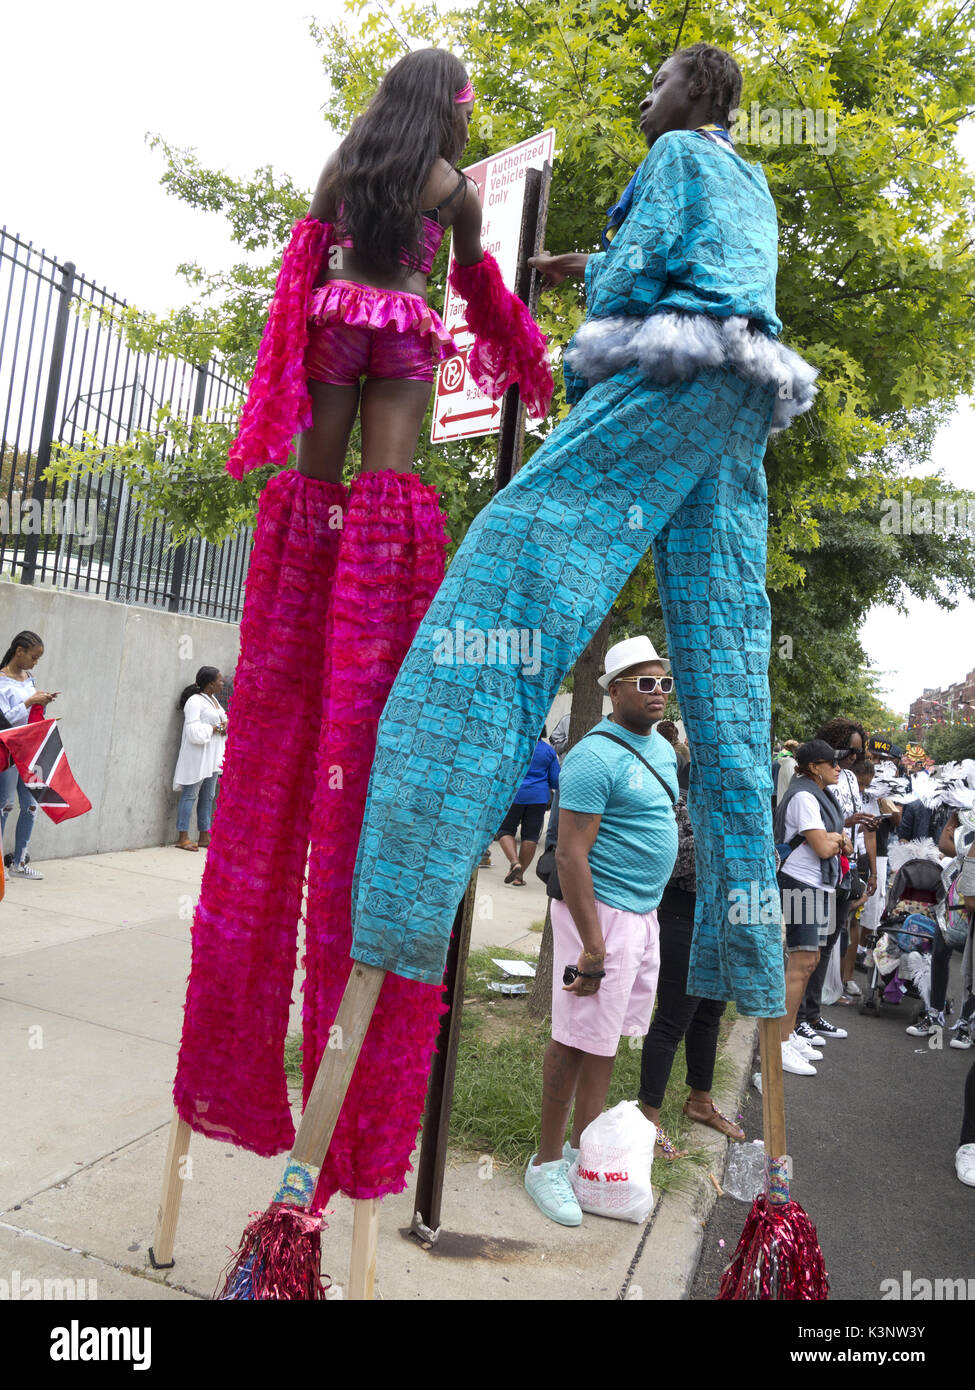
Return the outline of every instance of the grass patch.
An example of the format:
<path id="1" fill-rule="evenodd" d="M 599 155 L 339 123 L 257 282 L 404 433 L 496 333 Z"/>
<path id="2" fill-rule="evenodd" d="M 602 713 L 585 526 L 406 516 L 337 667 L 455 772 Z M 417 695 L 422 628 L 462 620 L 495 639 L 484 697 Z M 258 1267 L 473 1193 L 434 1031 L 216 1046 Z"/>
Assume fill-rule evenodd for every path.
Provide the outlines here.
<path id="1" fill-rule="evenodd" d="M 501 1164 L 523 1169 L 537 1145 L 541 1106 L 543 1056 L 550 1037 L 549 1020 L 534 1021 L 526 1015 L 525 997 L 506 999 L 486 989 L 489 981 L 501 975 L 491 961 L 494 955 L 533 960 L 518 953 L 489 948 L 471 953 L 449 1136 L 453 1146 L 480 1153 L 489 1153 Z M 686 1063 L 683 1042 L 678 1048 L 661 1111 L 661 1125 L 679 1148 L 692 1128 L 684 1114 Z M 637 1099 L 643 1039 L 621 1040 L 607 1102 L 608 1109 L 622 1100 Z M 662 1192 L 688 1184 L 697 1168 L 711 1163 L 707 1150 L 692 1147 L 686 1159 L 654 1163 L 654 1187 Z M 714 1085 L 719 1091 L 730 1078 L 730 1062 L 721 1056 L 721 1047 L 737 1015 L 729 1004 L 722 1026 Z"/>
<path id="2" fill-rule="evenodd" d="M 489 989 L 488 985 L 506 978 L 494 962 L 494 958 L 525 962 L 537 967 L 538 959 L 536 955 L 498 947 L 474 949 L 469 953 L 465 989 L 465 1002 L 474 999 L 489 1004 L 502 998 L 498 993 Z M 524 983 L 531 988 L 532 981 L 525 978 Z M 511 977 L 515 983 L 523 982 Z"/>
<path id="3" fill-rule="evenodd" d="M 487 988 L 491 982 L 503 978 L 492 957 L 537 962 L 536 956 L 498 947 L 489 947 L 470 952 L 465 988 L 465 998 L 450 1127 L 450 1146 L 476 1153 L 490 1153 L 496 1163 L 522 1170 L 537 1147 L 541 1109 L 542 1061 L 550 1036 L 550 1021 L 529 1019 L 526 1009 L 527 996 L 505 997 Z M 683 1147 L 692 1127 L 681 1111 L 686 1097 L 686 1063 L 683 1043 L 678 1048 L 661 1111 L 661 1125 L 677 1147 Z M 620 1043 L 606 1107 L 610 1108 L 622 1100 L 635 1100 L 639 1091 L 642 1039 L 623 1039 Z M 692 1148 L 685 1160 L 653 1163 L 654 1191 L 676 1190 L 689 1184 L 696 1169 L 708 1166 L 711 1157 L 703 1148 Z M 722 1022 L 713 1088 L 721 1092 L 730 1078 L 731 1064 L 721 1051 L 738 1013 L 729 1002 Z M 289 1034 L 285 1048 L 285 1071 L 291 1085 L 301 1085 L 301 1034 Z"/>
<path id="4" fill-rule="evenodd" d="M 284 1061 L 286 1077 L 291 1086 L 302 1086 L 302 1036 L 300 1032 L 294 1032 L 287 1036 L 285 1046 Z"/>

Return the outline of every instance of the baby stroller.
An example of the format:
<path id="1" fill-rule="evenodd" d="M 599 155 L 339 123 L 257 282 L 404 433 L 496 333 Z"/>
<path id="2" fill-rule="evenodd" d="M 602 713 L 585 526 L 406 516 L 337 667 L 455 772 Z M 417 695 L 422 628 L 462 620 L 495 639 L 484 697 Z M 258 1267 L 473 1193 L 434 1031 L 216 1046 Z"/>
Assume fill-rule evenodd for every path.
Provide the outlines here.
<path id="1" fill-rule="evenodd" d="M 924 855 L 916 855 L 917 845 L 909 841 L 903 848 L 900 864 L 892 874 L 880 919 L 875 931 L 866 935 L 867 982 L 859 1003 L 859 1013 L 879 1017 L 887 1007 L 899 1008 L 903 1000 L 917 1001 L 920 1006 L 915 1012 L 919 1015 L 925 1012 L 930 1002 L 930 954 L 937 926 L 935 914 L 944 894 L 941 862 L 933 843 Z M 950 1013 L 950 1001 L 945 1006 Z"/>

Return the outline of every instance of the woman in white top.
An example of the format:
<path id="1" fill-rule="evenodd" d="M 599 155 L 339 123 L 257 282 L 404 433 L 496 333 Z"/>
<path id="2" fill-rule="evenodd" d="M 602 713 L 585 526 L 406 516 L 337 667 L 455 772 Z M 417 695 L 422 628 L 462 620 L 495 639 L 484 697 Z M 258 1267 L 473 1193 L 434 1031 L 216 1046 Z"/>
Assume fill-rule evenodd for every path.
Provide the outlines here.
<path id="1" fill-rule="evenodd" d="M 32 706 L 45 708 L 58 694 L 36 690 L 32 671 L 44 652 L 43 642 L 35 632 L 24 630 L 13 638 L 0 665 L 0 727 L 17 727 L 28 723 Z M 35 880 L 43 879 L 43 875 L 28 865 L 26 851 L 35 823 L 37 804 L 26 788 L 14 763 L 11 759 L 6 769 L 0 772 L 0 841 L 8 818 L 14 806 L 14 794 L 16 790 L 20 808 L 15 835 L 15 848 L 9 864 L 9 872 L 13 875 Z M 0 750 L 0 762 L 5 760 Z"/>
<path id="2" fill-rule="evenodd" d="M 823 1056 L 797 1030 L 797 1018 L 807 987 L 836 928 L 836 885 L 839 875 L 838 855 L 852 853 L 852 844 L 844 833 L 842 809 L 824 792 L 835 785 L 839 776 L 838 761 L 834 749 L 820 738 L 802 745 L 796 752 L 797 772 L 776 810 L 775 831 L 777 842 L 791 846 L 779 874 L 786 939 L 786 1015 L 781 1019 L 782 1069 L 798 1075 L 816 1075 L 816 1068 L 811 1064 Z"/>
<path id="3" fill-rule="evenodd" d="M 177 812 L 178 848 L 194 852 L 209 845 L 217 778 L 223 762 L 228 717 L 216 697 L 224 687 L 224 678 L 216 668 L 204 667 L 197 671 L 195 683 L 183 690 L 179 703 L 185 717 L 180 750 L 174 775 L 173 790 L 182 789 Z M 188 834 L 194 803 L 197 809 L 199 844 L 191 841 Z"/>

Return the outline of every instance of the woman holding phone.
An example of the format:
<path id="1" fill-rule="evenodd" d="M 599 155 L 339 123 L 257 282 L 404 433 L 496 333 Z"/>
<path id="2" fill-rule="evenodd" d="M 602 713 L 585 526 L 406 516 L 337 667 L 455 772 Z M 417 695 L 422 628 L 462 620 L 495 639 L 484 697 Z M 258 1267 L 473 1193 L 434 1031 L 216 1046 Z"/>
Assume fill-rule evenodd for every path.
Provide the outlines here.
<path id="1" fill-rule="evenodd" d="M 0 714 L 7 728 L 18 727 L 43 716 L 59 692 L 46 692 L 36 688 L 33 671 L 44 653 L 44 646 L 40 637 L 32 631 L 24 630 L 15 635 L 8 647 L 0 664 Z M 7 863 L 11 875 L 34 880 L 42 880 L 44 875 L 29 866 L 27 850 L 36 819 L 37 803 L 28 791 L 12 759 L 8 759 L 8 765 L 0 774 L 0 840 L 14 805 L 13 797 L 16 791 L 20 808 L 15 835 L 14 851 Z"/>

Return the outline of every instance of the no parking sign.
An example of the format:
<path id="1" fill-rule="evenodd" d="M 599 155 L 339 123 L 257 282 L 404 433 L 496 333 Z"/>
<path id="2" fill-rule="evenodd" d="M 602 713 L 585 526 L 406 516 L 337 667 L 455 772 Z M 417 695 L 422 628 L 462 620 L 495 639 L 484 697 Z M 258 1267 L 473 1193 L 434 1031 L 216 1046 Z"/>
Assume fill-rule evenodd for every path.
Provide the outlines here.
<path id="1" fill-rule="evenodd" d="M 523 208 L 526 170 L 552 164 L 555 132 L 553 128 L 463 170 L 476 183 L 484 212 L 481 233 L 482 246 L 497 259 L 506 287 L 514 289 Z M 431 442 L 436 443 L 497 433 L 502 405 L 483 395 L 469 374 L 467 359 L 473 336 L 465 326 L 465 302 L 449 287 L 449 274 L 454 264 L 452 240 L 443 320 L 461 351 L 440 366 L 436 387 Z"/>

